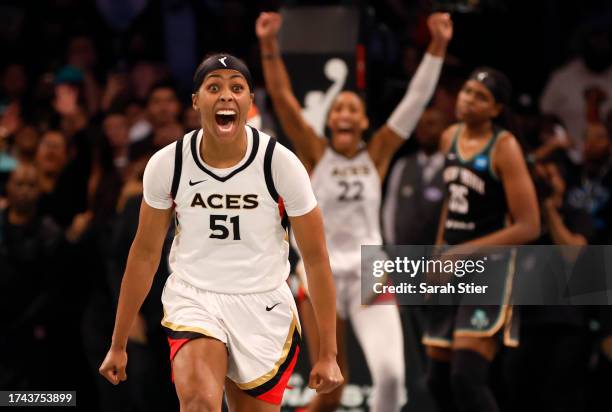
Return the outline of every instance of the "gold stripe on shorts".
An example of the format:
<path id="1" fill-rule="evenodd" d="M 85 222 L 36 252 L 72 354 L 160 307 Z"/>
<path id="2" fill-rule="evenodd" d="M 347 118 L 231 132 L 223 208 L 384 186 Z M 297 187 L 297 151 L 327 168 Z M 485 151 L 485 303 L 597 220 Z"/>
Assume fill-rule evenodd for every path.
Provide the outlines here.
<path id="1" fill-rule="evenodd" d="M 166 320 L 166 314 L 164 310 L 164 316 L 161 322 L 161 325 L 167 328 L 177 332 L 192 332 L 201 334 L 209 337 L 214 338 L 219 340 L 219 338 L 212 333 L 202 328 L 194 326 L 189 326 L 181 325 L 170 322 Z"/>
<path id="2" fill-rule="evenodd" d="M 277 374 L 280 367 L 285 361 L 291 348 L 293 341 L 293 337 L 296 327 L 299 331 L 298 323 L 296 319 L 295 314 L 293 314 L 291 323 L 287 337 L 285 341 L 281 355 L 271 370 L 265 374 L 249 382 L 243 383 L 235 383 L 239 388 L 243 390 L 247 390 L 255 388 L 262 385 L 268 381 L 272 378 Z"/>

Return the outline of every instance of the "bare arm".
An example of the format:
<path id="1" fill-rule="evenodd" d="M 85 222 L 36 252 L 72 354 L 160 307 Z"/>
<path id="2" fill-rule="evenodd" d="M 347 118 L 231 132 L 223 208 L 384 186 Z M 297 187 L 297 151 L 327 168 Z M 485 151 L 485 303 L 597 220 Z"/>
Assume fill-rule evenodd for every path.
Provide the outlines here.
<path id="1" fill-rule="evenodd" d="M 311 374 L 311 385 L 323 392 L 329 391 L 339 385 L 343 380 L 336 362 L 337 351 L 336 336 L 336 320 L 335 291 L 324 234 L 322 217 L 320 211 L 318 207 L 305 215 L 291 218 L 291 224 L 299 249 L 301 253 L 308 278 L 309 293 L 318 327 L 320 343 L 319 356 Z M 319 378 L 323 379 L 323 387 L 317 388 L 317 377 L 312 375 L 320 374 Z"/>
<path id="2" fill-rule="evenodd" d="M 126 379 L 125 370 L 127 359 L 125 353 L 129 332 L 140 308 L 151 287 L 152 281 L 158 267 L 162 248 L 172 215 L 172 209 L 161 210 L 150 207 L 143 201 L 141 206 L 138 229 L 130 250 L 124 276 L 122 281 L 111 347 L 100 369 L 100 373 L 115 385 Z"/>
<path id="3" fill-rule="evenodd" d="M 314 210 L 303 216 L 291 218 L 291 226 L 303 260 L 308 279 L 309 290 L 321 337 L 320 348 L 320 355 L 327 356 L 331 355 L 335 357 L 337 353 L 335 327 L 336 318 L 335 297 L 335 291 L 324 234 L 322 218 L 320 210 L 317 206 Z"/>
<path id="4" fill-rule="evenodd" d="M 452 22 L 449 15 L 445 13 L 433 13 L 428 20 L 428 24 L 432 39 L 428 47 L 427 52 L 410 83 L 405 95 L 387 121 L 375 134 L 368 145 L 368 151 L 376 166 L 380 176 L 384 178 L 388 170 L 390 160 L 394 154 L 411 134 L 432 96 L 438 81 L 443 59 L 449 42 L 452 37 Z"/>
<path id="5" fill-rule="evenodd" d="M 436 237 L 436 243 L 434 243 L 438 246 L 443 244 L 444 242 L 444 231 L 448 210 L 448 199 L 445 199 L 442 207 L 440 215 L 439 224 Z"/>
<path id="6" fill-rule="evenodd" d="M 535 239 L 540 233 L 540 214 L 535 189 L 527 168 L 522 151 L 515 137 L 509 133 L 499 137 L 494 152 L 492 162 L 503 184 L 505 195 L 512 221 L 510 225 L 502 229 L 468 242 L 471 245 L 518 245 L 527 243 Z"/>
<path id="7" fill-rule="evenodd" d="M 298 155 L 310 171 L 322 156 L 326 146 L 326 141 L 318 136 L 302 116 L 302 109 L 293 92 L 288 74 L 280 54 L 277 35 L 281 25 L 281 16 L 277 13 L 261 13 L 256 24 L 256 33 L 259 39 L 262 57 L 263 72 L 267 91 L 272 100 L 273 105 L 282 127 L 294 146 Z"/>

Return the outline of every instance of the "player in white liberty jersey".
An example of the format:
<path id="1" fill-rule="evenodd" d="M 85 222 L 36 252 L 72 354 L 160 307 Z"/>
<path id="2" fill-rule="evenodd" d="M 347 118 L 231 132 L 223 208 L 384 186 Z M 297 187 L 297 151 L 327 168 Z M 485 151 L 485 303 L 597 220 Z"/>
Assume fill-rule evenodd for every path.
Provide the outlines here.
<path id="1" fill-rule="evenodd" d="M 267 135 L 245 124 L 253 98 L 250 72 L 242 61 L 230 55 L 219 54 L 208 57 L 199 65 L 194 77 L 193 107 L 200 115 L 202 127 L 157 152 L 150 160 L 144 173 L 144 194 L 138 230 L 131 249 L 122 285 L 111 347 L 99 371 L 114 385 L 125 379 L 127 334 L 149 289 L 160 258 L 161 247 L 174 210 L 176 214 L 177 229 L 170 255 L 171 276 L 167 280 L 162 297 L 164 312 L 162 323 L 168 335 L 174 380 L 182 411 L 221 411 L 224 388 L 230 411 L 279 411 L 283 393 L 297 359 L 301 332 L 294 300 L 285 281 L 289 272 L 287 226 L 290 220 L 314 285 L 311 292 L 318 322 L 323 356 L 312 369 L 309 385 L 321 392 L 330 392 L 343 381 L 336 359 L 334 288 L 325 244 L 322 220 L 306 171 L 295 155 Z"/>
<path id="2" fill-rule="evenodd" d="M 256 32 L 260 42 L 266 87 L 283 128 L 295 147 L 298 155 L 310 172 L 314 190 L 325 220 L 325 231 L 337 293 L 339 359 L 342 372 L 346 377 L 347 369 L 342 333 L 345 320 L 350 319 L 363 350 L 372 376 L 374 389 L 371 400 L 371 411 L 399 411 L 406 400 L 403 342 L 399 313 L 395 305 L 362 306 L 360 279 L 361 257 L 360 246 L 367 244 L 380 245 L 382 241 L 379 221 L 381 184 L 393 155 L 411 133 L 432 95 L 438 79 L 447 45 L 452 36 L 452 23 L 448 14 L 434 13 L 428 20 L 432 41 L 404 97 L 385 125 L 378 130 L 366 146 L 361 138 L 368 125 L 364 102 L 355 92 L 343 91 L 335 98 L 328 115 L 327 125 L 331 131 L 331 141 L 319 137 L 303 118 L 300 105 L 293 94 L 289 78 L 281 58 L 276 36 L 281 26 L 281 16 L 276 13 L 261 13 L 256 25 Z M 340 401 L 342 387 L 328 395 L 317 396 L 309 406 L 312 411 L 335 410 Z M 315 284 L 308 281 L 311 291 Z M 314 333 L 309 327 L 308 336 Z M 315 350 L 310 352 L 316 358 Z"/>

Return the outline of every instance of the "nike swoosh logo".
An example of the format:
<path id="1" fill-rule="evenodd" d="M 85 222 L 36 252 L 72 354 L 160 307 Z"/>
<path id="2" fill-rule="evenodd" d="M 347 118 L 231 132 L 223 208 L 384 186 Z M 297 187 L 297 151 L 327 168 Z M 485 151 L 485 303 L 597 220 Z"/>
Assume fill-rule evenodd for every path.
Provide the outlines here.
<path id="1" fill-rule="evenodd" d="M 266 311 L 270 311 L 276 307 L 276 306 L 280 304 L 280 303 L 281 302 L 277 303 L 270 307 L 266 306 Z"/>
<path id="2" fill-rule="evenodd" d="M 193 186 L 203 182 L 207 180 L 208 179 L 204 179 L 199 181 L 193 182 L 190 180 L 189 183 L 190 186 Z"/>

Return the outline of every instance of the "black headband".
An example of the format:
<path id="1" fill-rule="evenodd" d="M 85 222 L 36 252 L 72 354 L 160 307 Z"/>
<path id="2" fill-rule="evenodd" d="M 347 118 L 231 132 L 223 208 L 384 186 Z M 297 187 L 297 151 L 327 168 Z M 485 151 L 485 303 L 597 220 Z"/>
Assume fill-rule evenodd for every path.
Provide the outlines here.
<path id="1" fill-rule="evenodd" d="M 206 76 L 211 72 L 217 70 L 225 69 L 238 71 L 245 79 L 249 87 L 251 94 L 253 91 L 253 86 L 250 72 L 247 66 L 240 59 L 228 54 L 216 54 L 205 59 L 198 67 L 193 78 L 193 93 L 196 93 L 199 89 Z"/>
<path id="2" fill-rule="evenodd" d="M 481 67 L 473 71 L 469 78 L 469 79 L 478 81 L 484 85 L 491 92 L 498 103 L 505 104 L 509 103 L 512 91 L 510 82 L 504 74 L 494 69 L 486 67 Z"/>

